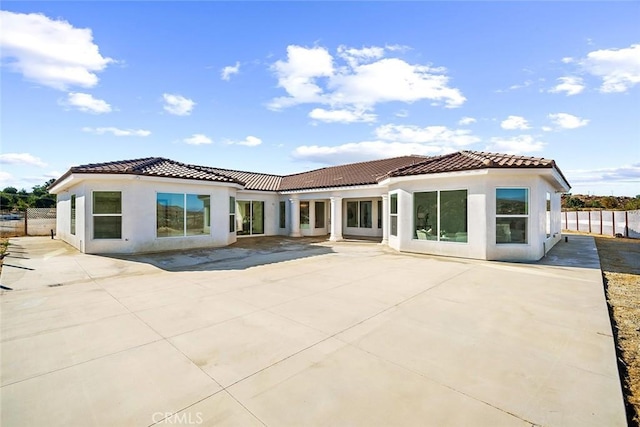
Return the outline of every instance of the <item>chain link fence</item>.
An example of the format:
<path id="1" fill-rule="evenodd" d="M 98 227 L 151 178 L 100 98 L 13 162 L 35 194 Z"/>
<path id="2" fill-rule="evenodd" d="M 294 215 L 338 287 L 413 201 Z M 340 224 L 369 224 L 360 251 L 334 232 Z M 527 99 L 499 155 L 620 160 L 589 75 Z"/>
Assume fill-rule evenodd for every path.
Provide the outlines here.
<path id="1" fill-rule="evenodd" d="M 0 217 L 0 236 L 5 237 L 26 236 L 24 235 L 35 236 L 51 235 L 52 230 L 55 235 L 56 229 L 56 208 L 29 208 L 24 212 L 19 212 L 3 213 Z"/>

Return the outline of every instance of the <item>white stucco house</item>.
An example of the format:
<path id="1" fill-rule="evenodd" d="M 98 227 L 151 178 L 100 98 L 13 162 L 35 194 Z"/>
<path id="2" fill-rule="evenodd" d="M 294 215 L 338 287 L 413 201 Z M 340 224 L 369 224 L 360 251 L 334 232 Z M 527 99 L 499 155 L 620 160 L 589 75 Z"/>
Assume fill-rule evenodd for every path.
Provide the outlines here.
<path id="1" fill-rule="evenodd" d="M 490 260 L 538 260 L 561 238 L 560 195 L 571 187 L 553 160 L 483 152 L 461 151 L 436 157 L 408 156 L 341 165 L 283 176 L 185 164 L 159 157 L 74 166 L 50 186 L 50 192 L 57 195 L 57 237 L 86 253 L 136 253 L 195 248 L 228 246 L 241 238 L 278 235 L 299 236 L 326 236 L 334 242 L 347 236 L 374 238 L 398 251 Z"/>

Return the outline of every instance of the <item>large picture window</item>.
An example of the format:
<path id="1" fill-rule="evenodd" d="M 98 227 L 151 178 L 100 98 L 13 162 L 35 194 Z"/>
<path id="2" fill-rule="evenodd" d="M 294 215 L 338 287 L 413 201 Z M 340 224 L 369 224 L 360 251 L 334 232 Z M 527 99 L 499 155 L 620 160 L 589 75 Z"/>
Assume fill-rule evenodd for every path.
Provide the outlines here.
<path id="1" fill-rule="evenodd" d="M 390 235 L 394 236 L 398 236 L 398 194 L 391 194 L 390 197 Z"/>
<path id="2" fill-rule="evenodd" d="M 372 228 L 372 201 L 349 201 L 347 204 L 347 227 L 360 228 Z"/>
<path id="3" fill-rule="evenodd" d="M 496 191 L 496 243 L 505 243 L 526 244 L 528 241 L 528 219 L 529 211 L 528 207 L 529 201 L 528 189 L 520 188 L 498 188 Z"/>
<path id="4" fill-rule="evenodd" d="M 157 193 L 157 237 L 176 237 L 202 235 L 210 234 L 210 196 L 206 195 L 185 194 L 179 193 Z"/>
<path id="5" fill-rule="evenodd" d="M 264 234 L 264 201 L 238 201 L 237 204 L 236 214 L 237 232 L 238 235 L 245 235 Z"/>
<path id="6" fill-rule="evenodd" d="M 452 191 L 435 191 L 414 193 L 414 217 L 415 231 L 414 238 L 420 240 L 426 240 L 456 242 L 468 242 L 468 231 L 467 190 L 454 190 Z"/>
<path id="7" fill-rule="evenodd" d="M 93 208 L 92 212 L 93 218 L 93 239 L 121 239 L 122 233 L 122 199 L 121 192 L 117 191 L 97 191 L 93 193 Z"/>
<path id="8" fill-rule="evenodd" d="M 76 233 L 76 195 L 72 193 L 70 201 L 70 233 L 73 235 L 77 234 Z"/>

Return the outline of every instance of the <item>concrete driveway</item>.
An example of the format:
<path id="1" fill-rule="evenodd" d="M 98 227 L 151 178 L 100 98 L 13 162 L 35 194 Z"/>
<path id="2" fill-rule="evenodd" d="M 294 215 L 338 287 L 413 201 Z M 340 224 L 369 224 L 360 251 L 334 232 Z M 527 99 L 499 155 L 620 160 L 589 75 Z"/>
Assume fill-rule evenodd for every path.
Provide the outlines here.
<path id="1" fill-rule="evenodd" d="M 2 294 L 0 424 L 7 426 L 145 426 L 149 425 L 324 426 L 622 426 L 626 424 L 612 335 L 595 246 L 591 237 L 571 236 L 568 243 L 561 242 L 542 263 L 526 264 L 475 261 L 395 253 L 374 243 L 335 243 L 281 239 L 245 240 L 233 248 L 121 258 L 81 255 L 63 243 L 44 238 L 13 238 L 2 272 Z"/>

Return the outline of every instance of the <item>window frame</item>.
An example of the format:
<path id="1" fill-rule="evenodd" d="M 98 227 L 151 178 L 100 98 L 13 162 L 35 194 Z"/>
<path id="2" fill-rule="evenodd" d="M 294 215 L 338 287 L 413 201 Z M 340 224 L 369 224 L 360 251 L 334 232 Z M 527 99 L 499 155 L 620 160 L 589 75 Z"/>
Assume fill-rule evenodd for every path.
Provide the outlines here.
<path id="1" fill-rule="evenodd" d="M 453 189 L 440 190 L 442 189 L 423 191 L 414 191 L 412 194 L 412 231 L 412 240 L 423 240 L 441 243 L 447 243 L 468 244 L 469 220 L 469 207 L 468 203 L 469 195 L 469 188 L 457 188 Z M 464 231 L 456 231 L 456 235 L 454 240 L 443 228 L 442 223 L 442 193 L 452 193 L 455 192 L 465 192 L 465 224 Z M 435 234 L 433 239 L 428 238 L 420 239 L 418 235 L 418 227 L 417 220 L 419 213 L 419 209 L 420 205 L 416 205 L 416 195 L 422 193 L 426 194 L 431 193 L 435 193 L 436 227 Z M 466 233 L 459 237 L 458 236 L 459 233 Z M 425 227 L 426 225 L 427 218 L 425 218 Z M 458 238 L 463 239 L 465 240 L 458 240 Z"/>
<path id="2" fill-rule="evenodd" d="M 211 194 L 179 193 L 156 192 L 156 239 L 177 238 L 187 238 L 209 236 L 211 235 Z M 159 228 L 158 216 L 159 196 L 161 195 L 182 196 L 182 234 L 178 234 L 162 236 L 158 234 Z M 188 210 L 190 196 L 198 198 L 207 198 L 209 202 L 207 210 L 207 204 L 203 204 L 203 233 L 196 233 L 190 232 L 188 217 L 189 209 Z"/>
<path id="3" fill-rule="evenodd" d="M 530 220 L 531 192 L 529 187 L 496 187 L 494 192 L 495 202 L 496 233 L 495 240 L 496 245 L 529 245 Z M 498 211 L 498 192 L 501 190 L 522 190 L 526 192 L 526 201 L 525 199 L 526 214 L 503 213 L 499 214 Z M 513 218 L 519 220 L 524 220 L 524 224 L 523 241 L 498 241 L 498 219 L 508 219 Z M 509 228 L 509 237 L 513 229 Z"/>
<path id="4" fill-rule="evenodd" d="M 373 199 L 364 199 L 360 200 L 356 199 L 357 200 L 350 200 L 346 202 L 347 204 L 347 228 L 354 228 L 373 229 Z M 349 204 L 356 204 L 355 215 L 355 226 L 349 225 Z M 363 204 L 368 204 L 369 208 L 368 207 L 369 220 L 368 224 L 363 225 L 363 210 L 362 208 Z"/>
<path id="5" fill-rule="evenodd" d="M 97 191 L 93 190 L 92 193 L 92 228 L 93 226 L 92 235 L 92 240 L 122 240 L 122 210 L 123 212 L 122 206 L 123 202 L 122 195 L 122 191 L 107 191 L 103 190 Z M 96 237 L 96 218 L 120 218 L 119 237 Z M 96 213 L 96 195 L 101 193 L 115 193 L 119 194 L 119 212 L 101 213 Z"/>
<path id="6" fill-rule="evenodd" d="M 300 229 L 310 229 L 311 225 L 310 220 L 311 207 L 310 209 L 311 202 L 308 200 L 304 200 L 299 202 L 299 213 Z"/>
<path id="7" fill-rule="evenodd" d="M 279 228 L 281 229 L 285 229 L 286 227 L 286 201 L 280 201 L 279 204 Z"/>
<path id="8" fill-rule="evenodd" d="M 325 214 L 326 210 L 325 203 L 324 201 L 314 201 L 314 212 L 315 216 L 314 221 L 314 228 L 319 229 L 325 228 L 326 222 Z M 321 222 L 318 222 L 320 218 Z M 319 210 L 320 205 L 321 209 Z M 320 216 L 317 214 L 321 214 Z"/>
<path id="9" fill-rule="evenodd" d="M 546 203 L 545 220 L 546 238 L 550 238 L 552 233 L 551 218 L 551 206 L 552 200 L 551 202 L 552 197 L 551 192 L 547 191 L 546 194 Z"/>
<path id="10" fill-rule="evenodd" d="M 76 231 L 77 211 L 77 199 L 76 194 L 71 194 L 70 199 L 70 234 L 72 235 L 76 235 Z"/>
<path id="11" fill-rule="evenodd" d="M 229 196 L 229 233 L 236 233 L 236 200 L 235 196 Z"/>
<path id="12" fill-rule="evenodd" d="M 397 237 L 398 233 L 398 193 L 391 193 L 389 196 L 389 214 L 390 218 L 389 225 L 389 235 L 392 236 Z"/>
<path id="13" fill-rule="evenodd" d="M 265 222 L 265 206 L 266 202 L 263 200 L 243 199 L 241 200 L 236 200 L 236 204 L 238 207 L 240 203 L 243 203 L 243 206 L 249 206 L 249 212 L 248 216 L 241 211 L 242 218 L 243 224 L 242 231 L 236 226 L 236 236 L 260 236 L 265 235 L 266 231 Z M 262 226 L 262 233 L 254 233 L 255 224 L 255 218 L 254 218 L 256 211 L 255 204 L 261 204 L 260 215 L 260 222 Z M 247 217 L 249 220 L 246 225 L 247 231 L 245 232 L 244 222 Z M 236 215 L 237 213 L 237 207 L 236 209 Z"/>

